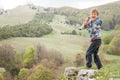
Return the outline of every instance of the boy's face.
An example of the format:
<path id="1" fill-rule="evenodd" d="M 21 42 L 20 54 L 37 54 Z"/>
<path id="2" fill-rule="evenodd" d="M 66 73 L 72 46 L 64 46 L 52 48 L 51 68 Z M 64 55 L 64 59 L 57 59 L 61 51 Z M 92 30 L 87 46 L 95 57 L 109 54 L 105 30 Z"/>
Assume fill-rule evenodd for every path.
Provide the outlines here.
<path id="1" fill-rule="evenodd" d="M 98 18 L 98 14 L 96 12 L 92 12 L 94 13 L 91 13 L 91 20 L 94 21 Z"/>

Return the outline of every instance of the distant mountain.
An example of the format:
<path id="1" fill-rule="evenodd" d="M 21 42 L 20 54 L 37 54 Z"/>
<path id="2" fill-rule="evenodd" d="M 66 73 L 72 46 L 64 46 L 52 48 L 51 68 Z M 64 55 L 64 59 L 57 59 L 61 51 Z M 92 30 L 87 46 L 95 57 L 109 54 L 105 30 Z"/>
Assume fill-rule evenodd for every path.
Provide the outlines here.
<path id="1" fill-rule="evenodd" d="M 13 9 L 9 10 L 7 10 L 6 13 L 3 9 L 0 13 L 1 13 L 0 18 L 0 26 L 11 25 L 21 24 L 26 23 L 29 21 L 31 21 L 34 17 L 36 13 L 36 11 L 34 10 L 29 8 L 29 6 L 19 6 Z"/>
<path id="2" fill-rule="evenodd" d="M 36 18 L 41 20 L 41 18 L 43 18 L 42 20 L 46 20 L 47 22 L 52 21 L 52 18 L 54 18 L 55 15 L 61 15 L 66 16 L 66 24 L 73 25 L 75 26 L 78 25 L 80 26 L 87 16 L 89 16 L 89 12 L 92 8 L 96 8 L 98 9 L 100 13 L 100 17 L 101 17 L 103 21 L 103 26 L 101 27 L 105 30 L 107 30 L 114 29 L 114 28 L 116 24 L 120 24 L 120 1 L 116 2 L 115 2 L 103 5 L 90 8 L 86 9 L 78 9 L 70 7 L 68 7 L 54 8 L 48 7 L 50 8 L 45 8 L 38 6 L 32 5 L 34 4 L 30 4 L 23 6 L 19 6 L 11 10 L 8 10 L 5 14 L 1 14 L 0 17 L 0 26 L 7 25 L 23 24 L 28 22 L 32 20 L 36 20 Z M 50 17 L 51 15 L 52 17 Z"/>
<path id="3" fill-rule="evenodd" d="M 56 13 L 58 14 L 67 16 L 69 20 L 66 22 L 72 25 L 81 24 L 82 24 L 82 23 L 87 16 L 89 16 L 89 13 L 92 8 L 97 8 L 98 9 L 100 13 L 100 17 L 101 17 L 103 21 L 103 25 L 102 28 L 106 30 L 114 29 L 114 28 L 116 24 L 120 24 L 120 1 L 116 2 L 115 2 L 104 5 L 94 7 L 86 9 L 83 9 L 81 10 L 68 7 L 64 7 L 56 9 L 55 12 Z"/>

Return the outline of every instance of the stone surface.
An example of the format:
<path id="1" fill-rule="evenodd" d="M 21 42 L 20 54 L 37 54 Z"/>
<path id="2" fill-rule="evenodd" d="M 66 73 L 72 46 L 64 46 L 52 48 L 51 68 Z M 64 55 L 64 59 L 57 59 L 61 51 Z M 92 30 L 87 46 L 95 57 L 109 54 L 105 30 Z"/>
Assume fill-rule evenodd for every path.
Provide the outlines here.
<path id="1" fill-rule="evenodd" d="M 64 72 L 64 76 L 69 80 L 96 80 L 93 78 L 92 77 L 98 74 L 98 70 L 92 69 L 82 69 L 78 71 L 79 70 L 75 67 L 66 67 Z"/>
<path id="2" fill-rule="evenodd" d="M 78 69 L 75 67 L 66 67 L 64 72 L 64 76 L 68 79 L 72 79 L 72 78 L 77 76 L 78 72 Z"/>
<path id="3" fill-rule="evenodd" d="M 82 69 L 78 72 L 77 79 L 75 80 L 94 80 L 96 79 L 91 79 L 91 77 L 99 73 L 97 72 L 99 71 L 92 69 L 87 70 L 89 69 Z"/>

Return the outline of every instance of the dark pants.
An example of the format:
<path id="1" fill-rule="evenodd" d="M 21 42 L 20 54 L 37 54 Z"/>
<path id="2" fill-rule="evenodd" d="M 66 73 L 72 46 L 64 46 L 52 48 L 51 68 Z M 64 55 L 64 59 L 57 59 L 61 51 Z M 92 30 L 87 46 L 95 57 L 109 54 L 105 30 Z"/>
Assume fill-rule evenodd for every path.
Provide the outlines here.
<path id="1" fill-rule="evenodd" d="M 86 65 L 88 68 L 92 67 L 92 53 L 93 55 L 95 64 L 97 65 L 98 69 L 102 67 L 102 65 L 99 57 L 97 53 L 98 53 L 99 48 L 101 44 L 101 39 L 96 39 L 96 40 L 92 42 L 88 49 L 86 53 Z"/>

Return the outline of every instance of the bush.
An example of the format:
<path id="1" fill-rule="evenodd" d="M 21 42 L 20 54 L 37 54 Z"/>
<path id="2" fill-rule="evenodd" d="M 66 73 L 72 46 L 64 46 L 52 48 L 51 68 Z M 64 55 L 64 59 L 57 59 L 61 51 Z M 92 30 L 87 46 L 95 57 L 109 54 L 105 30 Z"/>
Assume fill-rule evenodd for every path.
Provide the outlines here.
<path id="1" fill-rule="evenodd" d="M 24 53 L 23 58 L 23 63 L 24 67 L 31 68 L 33 65 L 35 59 L 34 58 L 34 51 L 35 51 L 34 47 L 30 46 L 26 49 L 25 55 Z"/>
<path id="2" fill-rule="evenodd" d="M 29 70 L 24 68 L 22 69 L 21 69 L 18 75 L 18 80 L 26 80 L 29 74 Z"/>
<path id="3" fill-rule="evenodd" d="M 42 62 L 39 64 L 41 64 L 45 67 L 53 71 L 54 73 L 55 71 L 57 68 L 57 67 L 53 61 L 49 61 L 48 59 L 44 59 L 40 61 Z M 46 63 L 47 63 L 47 64 L 46 65 Z"/>
<path id="4" fill-rule="evenodd" d="M 52 32 L 52 30 L 51 26 L 50 26 L 46 24 L 34 23 L 36 22 L 31 21 L 31 22 L 24 24 L 12 26 L 7 27 L 9 26 L 1 27 L 0 30 L 0 40 L 9 38 L 14 37 L 40 37 L 44 35 L 48 34 Z"/>
<path id="5" fill-rule="evenodd" d="M 36 54 L 36 62 L 39 63 L 42 61 L 40 60 L 46 59 L 50 61 L 53 61 L 57 67 L 58 66 L 59 66 L 63 64 L 64 63 L 64 59 L 61 53 L 55 50 L 51 50 L 51 52 L 49 49 L 49 51 L 44 47 L 46 46 L 44 46 L 40 44 L 40 45 L 37 46 L 36 52 L 35 56 Z"/>
<path id="6" fill-rule="evenodd" d="M 74 29 L 71 34 L 73 35 L 77 35 L 77 33 Z"/>
<path id="7" fill-rule="evenodd" d="M 103 40 L 105 44 L 109 44 L 112 40 L 113 39 L 113 35 L 111 34 L 108 35 L 103 38 Z"/>
<path id="8" fill-rule="evenodd" d="M 15 67 L 11 69 L 10 72 L 13 77 L 17 75 L 18 75 L 18 74 L 20 70 L 19 68 Z"/>
<path id="9" fill-rule="evenodd" d="M 118 37 L 114 37 L 114 39 L 112 41 L 109 46 L 108 51 L 107 53 L 111 54 L 120 55 L 120 36 Z"/>
<path id="10" fill-rule="evenodd" d="M 103 45 L 103 49 L 102 49 L 104 53 L 107 53 L 108 51 L 109 45 Z"/>
<path id="11" fill-rule="evenodd" d="M 32 74 L 30 75 L 28 79 L 31 80 L 54 80 L 54 78 L 53 74 L 50 70 L 46 68 L 41 65 L 37 65 L 39 66 L 36 66 L 33 70 Z"/>
<path id="12" fill-rule="evenodd" d="M 4 78 L 2 74 L 0 72 L 0 80 L 4 80 Z"/>
<path id="13" fill-rule="evenodd" d="M 51 50 L 53 51 L 49 51 L 48 60 L 52 60 L 54 62 L 56 66 L 61 66 L 64 62 L 64 58 L 61 53 L 55 50 Z"/>
<path id="14" fill-rule="evenodd" d="M 114 37 L 109 45 L 107 52 L 109 54 L 111 54 L 120 55 L 120 46 L 119 48 L 120 44 L 120 30 L 116 30 L 114 33 L 115 37 Z"/>
<path id="15" fill-rule="evenodd" d="M 81 54 L 77 54 L 74 62 L 75 66 L 79 67 L 77 66 L 83 66 L 85 62 L 84 58 L 86 58 Z"/>
<path id="16" fill-rule="evenodd" d="M 118 26 L 118 23 L 115 27 L 115 30 L 120 30 L 120 23 Z"/>
<path id="17" fill-rule="evenodd" d="M 5 43 L 1 43 L 0 48 L 0 67 L 4 67 L 7 71 L 10 71 L 15 65 L 15 55 L 14 57 L 15 53 L 14 48 L 10 45 Z"/>

